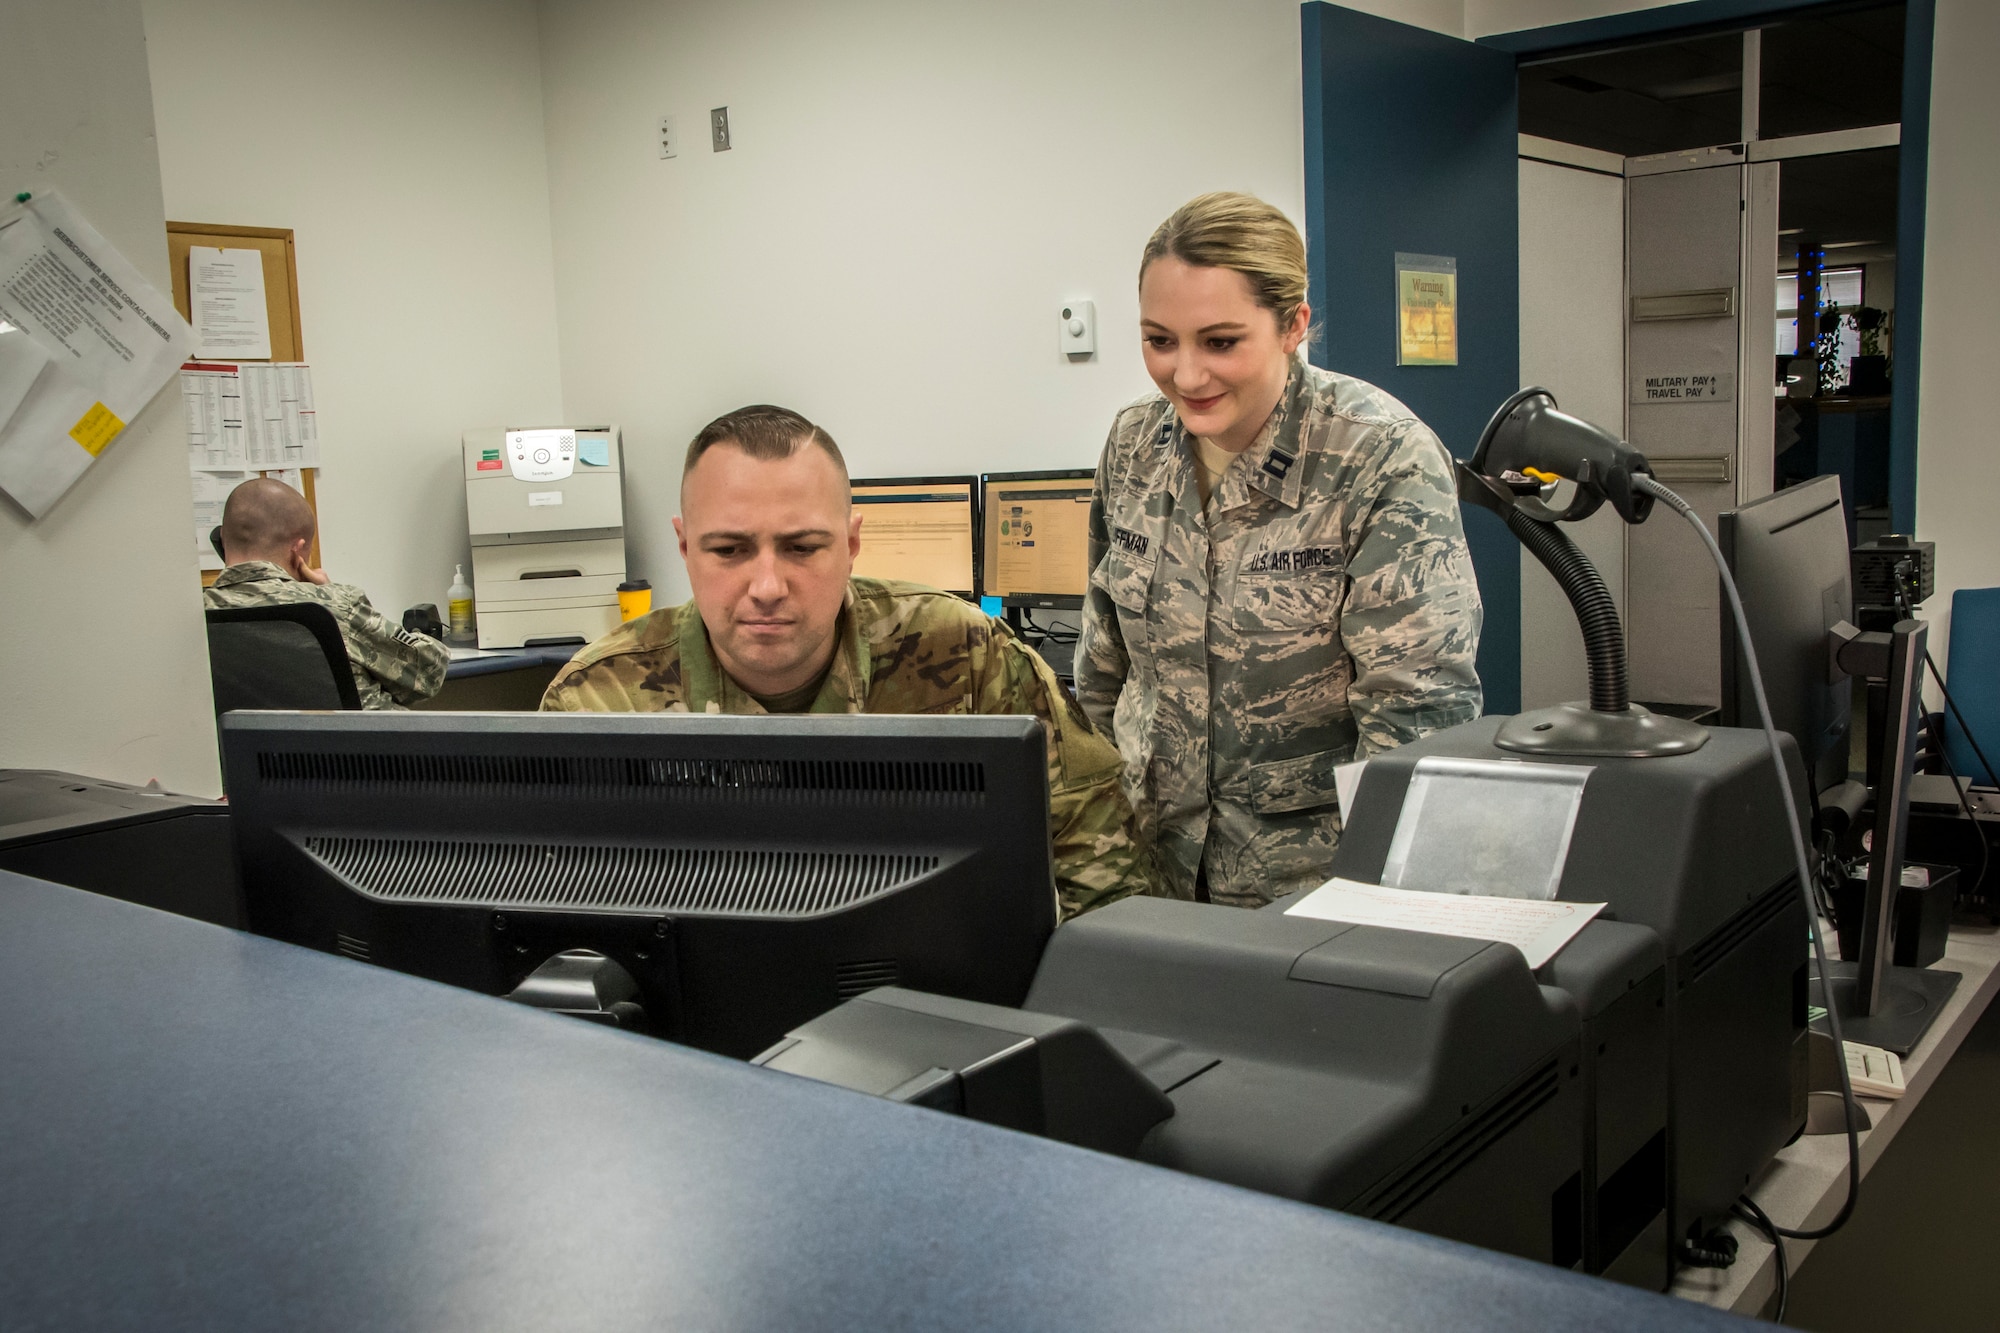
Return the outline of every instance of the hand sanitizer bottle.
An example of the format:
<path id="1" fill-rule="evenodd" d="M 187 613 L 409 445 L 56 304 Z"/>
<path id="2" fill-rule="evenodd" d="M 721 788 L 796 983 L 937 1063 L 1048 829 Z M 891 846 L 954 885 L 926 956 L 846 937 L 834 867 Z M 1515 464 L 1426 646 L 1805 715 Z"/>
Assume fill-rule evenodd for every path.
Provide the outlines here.
<path id="1" fill-rule="evenodd" d="M 463 570 L 463 564 L 455 565 L 455 579 L 448 591 L 448 610 L 449 634 L 453 639 L 470 640 L 475 636 L 475 607 L 473 589 L 466 581 Z"/>

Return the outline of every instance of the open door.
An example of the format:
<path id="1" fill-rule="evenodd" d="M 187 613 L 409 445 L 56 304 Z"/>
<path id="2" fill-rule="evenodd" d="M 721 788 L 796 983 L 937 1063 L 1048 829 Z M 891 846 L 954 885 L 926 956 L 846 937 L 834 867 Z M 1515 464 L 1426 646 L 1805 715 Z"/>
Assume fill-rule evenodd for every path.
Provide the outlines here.
<path id="1" fill-rule="evenodd" d="M 1324 2 L 1301 7 L 1310 300 L 1325 336 L 1313 353 L 1315 363 L 1372 382 L 1399 398 L 1433 428 L 1456 457 L 1469 457 L 1489 416 L 1519 385 L 1517 102 L 1516 60 L 1511 54 Z M 1520 567 L 1518 543 L 1495 516 L 1468 508 L 1464 520 L 1485 610 L 1478 663 L 1488 713 L 1514 713 L 1520 706 Z M 1398 365 L 1398 253 L 1454 259 L 1457 277 L 1457 365 Z"/>

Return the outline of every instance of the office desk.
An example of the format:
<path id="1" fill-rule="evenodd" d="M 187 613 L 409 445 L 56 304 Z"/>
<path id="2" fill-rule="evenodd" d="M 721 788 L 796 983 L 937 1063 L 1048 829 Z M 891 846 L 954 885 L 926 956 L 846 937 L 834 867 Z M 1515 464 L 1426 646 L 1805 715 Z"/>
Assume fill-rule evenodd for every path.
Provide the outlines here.
<path id="1" fill-rule="evenodd" d="M 1875 1126 L 1860 1136 L 1863 1183 L 1859 1208 L 1868 1208 L 1867 1176 L 2000 988 L 2000 931 L 1985 927 L 1958 927 L 1953 930 L 1941 968 L 1960 972 L 1964 979 L 1920 1044 L 1903 1063 L 1907 1092 L 1895 1101 L 1860 1098 Z M 1748 1192 L 1778 1226 L 1796 1229 L 1820 1226 L 1831 1220 L 1846 1197 L 1846 1135 L 1805 1136 L 1781 1151 Z M 1672 1294 L 1745 1314 L 1761 1310 L 1776 1292 L 1776 1255 L 1770 1244 L 1755 1228 L 1733 1219 L 1729 1226 L 1740 1244 L 1738 1259 L 1730 1269 L 1683 1269 L 1676 1275 Z M 1791 1239 L 1785 1242 L 1789 1271 L 1795 1273 L 1817 1243 Z"/>
<path id="2" fill-rule="evenodd" d="M 1749 1327 L 1698 1306 L 746 1065 L 39 881 L 0 873 L 0 1221 L 0 1308 L 10 1329 L 414 1328 L 1079 1329 L 1450 1329 L 1645 1332 Z"/>
<path id="3" fill-rule="evenodd" d="M 536 711 L 543 693 L 558 671 L 584 645 L 574 644 L 558 646 L 489 651 L 488 655 L 451 661 L 444 686 L 437 695 L 412 707 L 428 711 Z"/>

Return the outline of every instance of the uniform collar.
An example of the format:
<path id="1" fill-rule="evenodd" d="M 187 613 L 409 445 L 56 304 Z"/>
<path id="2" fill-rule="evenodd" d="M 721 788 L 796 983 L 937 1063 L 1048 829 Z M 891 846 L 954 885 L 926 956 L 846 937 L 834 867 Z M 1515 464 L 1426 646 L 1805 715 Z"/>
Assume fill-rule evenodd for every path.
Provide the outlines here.
<path id="1" fill-rule="evenodd" d="M 1304 474 L 1300 462 L 1303 413 L 1307 384 L 1303 362 L 1294 358 L 1285 387 L 1269 420 L 1246 450 L 1239 463 L 1229 468 L 1218 481 L 1213 508 L 1217 514 L 1249 503 L 1252 488 L 1293 509 L 1299 506 Z M 1175 430 L 1185 438 L 1187 432 L 1174 417 Z M 1191 446 L 1183 438 L 1183 453 Z"/>
<path id="2" fill-rule="evenodd" d="M 678 609 L 678 635 L 687 708 L 692 712 L 755 714 L 766 710 L 723 669 L 715 656 L 696 602 L 691 599 Z M 871 659 L 855 611 L 853 587 L 850 582 L 834 632 L 837 644 L 832 665 L 808 712 L 817 713 L 853 713 L 862 712 L 871 678 Z"/>
<path id="3" fill-rule="evenodd" d="M 289 573 L 275 563 L 261 560 L 252 560 L 230 565 L 217 575 L 213 586 L 224 587 L 247 583 L 274 580 L 284 582 L 295 581 Z"/>

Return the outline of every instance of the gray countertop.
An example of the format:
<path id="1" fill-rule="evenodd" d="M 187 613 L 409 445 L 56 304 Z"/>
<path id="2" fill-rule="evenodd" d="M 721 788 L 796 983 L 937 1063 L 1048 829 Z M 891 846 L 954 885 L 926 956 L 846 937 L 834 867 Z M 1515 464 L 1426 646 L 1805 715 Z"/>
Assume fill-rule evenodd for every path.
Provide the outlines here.
<path id="1" fill-rule="evenodd" d="M 0 873 L 0 1306 L 7 1328 L 841 1328 L 1342 1329 L 1653 1330 L 1741 1327 L 1731 1317 L 1691 1304 L 815 1083 L 66 888 Z"/>

